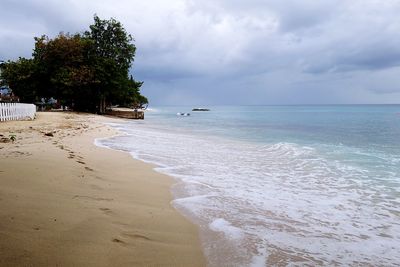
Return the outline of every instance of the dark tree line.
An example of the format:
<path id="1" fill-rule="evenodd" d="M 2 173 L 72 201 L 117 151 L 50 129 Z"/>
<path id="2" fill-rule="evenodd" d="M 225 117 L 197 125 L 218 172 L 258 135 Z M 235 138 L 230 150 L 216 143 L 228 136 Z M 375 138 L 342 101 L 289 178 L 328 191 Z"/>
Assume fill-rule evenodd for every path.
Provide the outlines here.
<path id="1" fill-rule="evenodd" d="M 2 65 L 2 71 L 1 75 L 3 80 L 23 102 L 36 102 L 42 98 L 48 98 L 53 97 L 61 101 L 62 105 L 72 106 L 75 110 L 104 113 L 106 105 L 117 104 L 139 108 L 148 103 L 148 99 L 140 94 L 140 88 L 143 83 L 134 80 L 129 74 L 129 70 L 132 65 L 136 49 L 131 35 L 127 33 L 120 23 L 114 19 L 104 20 L 95 15 L 94 22 L 86 32 L 74 35 L 61 33 L 53 39 L 43 36 L 35 38 L 35 45 L 31 59 L 20 58 L 16 61 L 9 61 Z"/>

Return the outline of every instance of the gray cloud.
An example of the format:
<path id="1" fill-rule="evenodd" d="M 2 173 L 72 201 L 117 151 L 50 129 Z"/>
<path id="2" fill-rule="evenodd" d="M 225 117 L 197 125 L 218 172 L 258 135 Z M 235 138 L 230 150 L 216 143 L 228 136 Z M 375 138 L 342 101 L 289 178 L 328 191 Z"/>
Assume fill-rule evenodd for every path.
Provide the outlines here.
<path id="1" fill-rule="evenodd" d="M 396 0 L 313 1 L 279 0 L 185 0 L 165 1 L 161 0 L 145 1 L 72 0 L 64 1 L 36 0 L 0 0 L 2 15 L 0 31 L 0 43 L 0 59 L 14 59 L 20 56 L 30 56 L 33 45 L 33 36 L 44 34 L 53 36 L 59 32 L 74 32 L 86 30 L 95 13 L 104 18 L 113 17 L 121 21 L 136 40 L 137 54 L 132 72 L 137 79 L 146 81 L 142 89 L 154 104 L 197 103 L 208 104 L 351 103 L 381 103 L 400 102 L 399 70 L 400 60 L 400 20 L 399 16 L 400 2 Z"/>

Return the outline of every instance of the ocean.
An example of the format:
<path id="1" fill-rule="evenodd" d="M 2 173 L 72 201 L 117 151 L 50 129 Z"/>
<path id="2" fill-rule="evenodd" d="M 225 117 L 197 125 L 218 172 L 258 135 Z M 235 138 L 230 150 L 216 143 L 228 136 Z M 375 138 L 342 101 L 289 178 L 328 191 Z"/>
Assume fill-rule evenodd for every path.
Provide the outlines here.
<path id="1" fill-rule="evenodd" d="M 177 183 L 171 188 L 174 198 L 173 205 L 193 222 L 199 225 L 202 245 L 210 266 L 400 266 L 400 105 L 311 105 L 307 106 L 211 106 L 209 111 L 193 112 L 190 107 L 155 107 L 145 112 L 145 120 L 124 122 L 112 125 L 126 134 L 96 141 L 100 145 L 129 152 L 135 158 L 158 165 L 156 170 L 176 178 Z M 177 115 L 178 112 L 189 112 L 190 116 Z"/>

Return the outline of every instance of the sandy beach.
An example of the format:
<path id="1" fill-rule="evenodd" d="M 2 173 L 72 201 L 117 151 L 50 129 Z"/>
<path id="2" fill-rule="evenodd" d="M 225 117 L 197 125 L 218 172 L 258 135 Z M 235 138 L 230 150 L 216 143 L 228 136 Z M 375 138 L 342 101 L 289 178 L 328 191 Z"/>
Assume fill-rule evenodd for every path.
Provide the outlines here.
<path id="1" fill-rule="evenodd" d="M 172 178 L 155 172 L 152 166 L 133 159 L 129 154 L 95 146 L 94 139 L 118 134 L 115 130 L 103 124 L 117 119 L 87 114 L 49 112 L 37 114 L 37 119 L 30 121 L 0 122 L 0 137 L 7 138 L 12 134 L 17 138 L 14 142 L 0 142 L 0 266 L 205 266 L 205 260 L 201 249 L 197 228 L 174 209 L 170 203 L 172 199 L 170 188 L 174 182 Z"/>

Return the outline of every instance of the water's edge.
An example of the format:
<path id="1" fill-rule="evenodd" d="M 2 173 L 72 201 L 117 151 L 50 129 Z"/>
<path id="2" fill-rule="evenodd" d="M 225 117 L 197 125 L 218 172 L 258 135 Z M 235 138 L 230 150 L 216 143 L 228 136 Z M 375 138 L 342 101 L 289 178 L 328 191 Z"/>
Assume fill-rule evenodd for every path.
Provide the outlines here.
<path id="1" fill-rule="evenodd" d="M 194 219 L 195 217 L 191 211 L 178 204 L 177 202 L 179 198 L 176 190 L 174 190 L 184 183 L 184 181 L 178 177 L 167 173 L 163 171 L 163 167 L 158 164 L 154 162 L 144 160 L 139 157 L 134 153 L 126 150 L 113 148 L 110 146 L 104 145 L 100 142 L 107 140 L 119 137 L 129 135 L 125 132 L 112 123 L 105 123 L 105 124 L 118 130 L 120 133 L 109 137 L 95 138 L 94 143 L 95 146 L 116 151 L 120 152 L 127 153 L 131 156 L 133 160 L 137 160 L 153 166 L 153 170 L 164 175 L 166 175 L 172 178 L 174 182 L 171 186 L 170 191 L 173 199 L 170 204 L 173 207 L 182 215 L 192 223 L 198 227 L 200 240 L 204 256 L 206 257 L 206 254 L 204 253 L 205 235 L 210 235 L 210 231 L 206 225 L 202 225 Z"/>
<path id="2" fill-rule="evenodd" d="M 110 125 L 124 134 L 119 136 L 96 140 L 96 145 L 130 153 L 133 158 L 153 165 L 155 171 L 173 177 L 176 182 L 171 188 L 173 200 L 171 205 L 192 222 L 199 226 L 203 250 L 210 266 L 243 266 L 296 265 L 396 265 L 400 258 L 396 251 L 400 249 L 399 198 L 399 168 L 400 156 L 397 151 L 396 134 L 398 127 L 390 112 L 382 113 L 376 112 L 370 113 L 358 110 L 345 113 L 341 108 L 332 113 L 316 112 L 313 107 L 306 107 L 313 113 L 301 113 L 298 109 L 270 110 L 248 111 L 246 116 L 258 115 L 257 121 L 237 120 L 237 114 L 226 116 L 235 111 L 202 114 L 192 118 L 180 118 L 170 112 L 148 118 L 146 122 L 127 122 Z M 301 114 L 301 118 L 295 119 L 286 112 Z M 352 118 L 347 124 L 341 122 L 342 118 Z"/>

